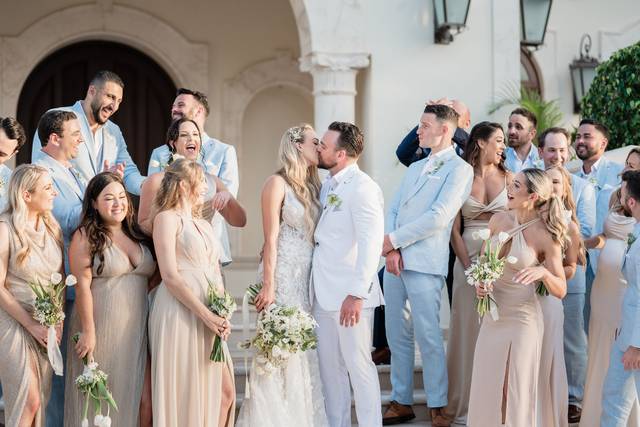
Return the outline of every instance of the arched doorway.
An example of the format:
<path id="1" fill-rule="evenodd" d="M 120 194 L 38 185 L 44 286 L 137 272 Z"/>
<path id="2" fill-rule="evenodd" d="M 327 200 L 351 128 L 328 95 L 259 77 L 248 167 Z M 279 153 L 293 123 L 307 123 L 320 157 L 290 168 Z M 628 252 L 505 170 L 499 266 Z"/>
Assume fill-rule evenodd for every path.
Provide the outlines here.
<path id="1" fill-rule="evenodd" d="M 80 99 L 84 99 L 89 82 L 96 72 L 103 69 L 114 71 L 123 79 L 125 86 L 123 101 L 118 112 L 111 119 L 119 125 L 127 142 L 129 152 L 143 174 L 146 172 L 148 160 L 151 152 L 154 148 L 164 143 L 165 134 L 170 121 L 169 110 L 175 96 L 176 86 L 166 72 L 151 58 L 140 51 L 119 43 L 103 41 L 86 41 L 67 46 L 53 53 L 41 61 L 33 70 L 25 82 L 18 101 L 17 118 L 24 126 L 28 136 L 28 144 L 18 153 L 17 163 L 30 163 L 31 141 L 37 129 L 37 123 L 42 114 L 51 108 L 71 105 Z"/>

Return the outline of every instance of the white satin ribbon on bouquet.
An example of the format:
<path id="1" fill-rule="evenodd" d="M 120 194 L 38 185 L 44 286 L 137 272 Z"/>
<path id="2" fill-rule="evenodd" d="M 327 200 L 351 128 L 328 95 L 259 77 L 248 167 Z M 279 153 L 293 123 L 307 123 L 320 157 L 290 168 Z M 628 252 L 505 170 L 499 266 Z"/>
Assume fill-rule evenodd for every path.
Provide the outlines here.
<path id="1" fill-rule="evenodd" d="M 243 344 L 246 344 L 249 340 L 249 325 L 250 321 L 249 310 L 249 300 L 250 296 L 248 292 L 245 292 L 242 303 L 242 313 L 243 327 L 242 336 Z M 245 373 L 245 399 L 249 399 L 250 397 L 249 374 L 248 365 L 249 349 L 244 347 L 243 354 Z"/>
<path id="2" fill-rule="evenodd" d="M 56 328 L 53 326 L 49 326 L 48 331 L 47 348 L 48 358 L 53 369 L 55 374 L 59 376 L 63 376 L 63 369 L 64 365 L 62 355 L 59 346 L 57 342 L 57 337 Z"/>

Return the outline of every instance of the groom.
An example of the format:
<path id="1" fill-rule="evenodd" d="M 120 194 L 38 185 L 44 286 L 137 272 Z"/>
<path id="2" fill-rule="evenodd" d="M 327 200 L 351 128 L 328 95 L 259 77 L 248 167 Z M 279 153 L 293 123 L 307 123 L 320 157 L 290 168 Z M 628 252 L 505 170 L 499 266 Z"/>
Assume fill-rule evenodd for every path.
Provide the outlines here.
<path id="1" fill-rule="evenodd" d="M 407 171 L 390 207 L 386 220 L 383 253 L 386 258 L 386 270 L 384 278 L 386 305 L 386 329 L 391 351 L 391 376 L 392 390 L 391 403 L 384 416 L 384 425 L 405 422 L 415 417 L 410 405 L 413 401 L 414 339 L 417 343 L 422 357 L 424 386 L 433 427 L 447 427 L 451 423 L 443 411 L 447 404 L 448 381 L 444 348 L 439 316 L 441 294 L 447 272 L 450 234 L 454 219 L 464 202 L 469 196 L 473 179 L 473 168 L 458 157 L 452 144 L 452 138 L 457 127 L 458 115 L 452 108 L 444 105 L 427 105 L 421 117 L 417 132 L 420 147 L 431 149 L 428 157 L 411 165 Z M 408 299 L 411 309 L 411 318 L 407 319 L 402 313 Z"/>
<path id="2" fill-rule="evenodd" d="M 315 231 L 315 249 L 313 257 L 310 295 L 313 306 L 313 315 L 318 324 L 318 352 L 328 420 L 331 427 L 351 427 L 351 400 L 350 383 L 354 391 L 355 407 L 359 425 L 365 427 L 381 427 L 381 400 L 377 370 L 371 359 L 372 325 L 374 308 L 382 304 L 382 297 L 376 273 L 382 246 L 384 222 L 382 192 L 376 183 L 358 168 L 357 161 L 364 148 L 364 138 L 359 128 L 350 123 L 332 122 L 319 145 L 319 166 L 330 172 L 322 187 L 320 196 L 323 210 Z"/>

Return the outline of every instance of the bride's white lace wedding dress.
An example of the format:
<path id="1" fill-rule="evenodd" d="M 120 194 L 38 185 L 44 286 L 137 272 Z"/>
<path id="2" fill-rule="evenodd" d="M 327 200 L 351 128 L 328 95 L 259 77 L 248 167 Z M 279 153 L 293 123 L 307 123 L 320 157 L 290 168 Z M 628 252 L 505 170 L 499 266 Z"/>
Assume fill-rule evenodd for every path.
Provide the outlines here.
<path id="1" fill-rule="evenodd" d="M 283 368 L 267 376 L 255 373 L 253 361 L 249 380 L 250 396 L 243 401 L 236 427 L 296 427 L 300 426 L 311 427 L 328 426 L 325 410 L 317 354 L 316 350 L 310 350 L 291 357 Z M 310 314 L 309 283 L 313 246 L 304 219 L 304 208 L 289 186 L 285 184 L 285 196 L 282 208 L 277 250 L 277 261 L 275 271 L 275 301 L 276 305 L 296 306 Z M 259 277 L 262 278 L 262 263 L 259 269 Z"/>

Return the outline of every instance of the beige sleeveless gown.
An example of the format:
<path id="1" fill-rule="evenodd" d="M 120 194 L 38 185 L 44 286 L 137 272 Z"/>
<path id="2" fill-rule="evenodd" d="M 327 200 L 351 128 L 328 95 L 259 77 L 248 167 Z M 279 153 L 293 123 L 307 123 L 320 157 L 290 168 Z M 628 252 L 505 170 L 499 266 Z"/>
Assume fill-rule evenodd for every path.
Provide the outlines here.
<path id="1" fill-rule="evenodd" d="M 453 273 L 453 288 L 450 333 L 447 350 L 448 388 L 448 400 L 447 413 L 454 416 L 456 422 L 462 424 L 466 423 L 473 363 L 473 356 L 480 325 L 478 316 L 474 309 L 475 297 L 475 288 L 467 283 L 462 263 L 456 258 Z M 507 198 L 506 186 L 489 204 L 484 204 L 470 196 L 461 208 L 461 214 L 463 218 L 464 228 L 462 236 L 471 261 L 475 261 L 482 245 L 482 240 L 476 240 L 472 239 L 472 233 L 481 229 L 488 227 L 489 220 L 475 219 L 480 215 L 488 213 L 492 214 L 506 210 Z"/>
<path id="2" fill-rule="evenodd" d="M 93 299 L 93 312 L 96 335 L 96 345 L 93 356 L 99 366 L 108 376 L 108 385 L 118 406 L 118 412 L 111 410 L 110 415 L 114 426 L 127 427 L 138 426 L 140 400 L 147 356 L 147 329 L 148 307 L 147 298 L 148 280 L 155 270 L 155 263 L 149 249 L 140 244 L 141 257 L 136 266 L 132 265 L 126 253 L 112 243 L 105 249 L 103 271 L 98 275 L 97 270 L 99 263 L 97 256 L 94 262 L 91 290 Z M 64 421 L 66 427 L 78 427 L 82 418 L 84 399 L 75 386 L 74 379 L 84 371 L 82 362 L 75 352 L 75 343 L 69 338 L 67 345 L 67 359 L 65 381 L 65 410 Z M 69 328 L 70 336 L 81 331 L 81 324 L 76 305 L 71 315 Z M 93 414 L 93 405 L 90 405 L 89 414 Z M 106 414 L 105 406 L 102 414 Z"/>
<path id="3" fill-rule="evenodd" d="M 597 274 L 594 280 L 591 296 L 591 315 L 589 325 L 589 337 L 588 360 L 582 416 L 580 427 L 599 427 L 602 407 L 602 388 L 609 364 L 611 348 L 616 337 L 621 320 L 621 312 L 622 302 L 627 285 L 621 271 L 623 258 L 627 245 L 627 235 L 633 231 L 636 221 L 632 218 L 610 212 L 604 222 L 603 231 L 606 239 L 605 244 L 598 258 Z M 636 400 L 626 426 L 633 427 L 640 426 L 640 417 L 638 411 L 638 400 Z"/>
<path id="4" fill-rule="evenodd" d="M 234 374 L 231 358 L 225 343 L 226 363 L 215 363 L 209 360 L 215 334 L 204 325 L 202 321 L 181 303 L 170 292 L 162 282 L 156 292 L 149 319 L 149 335 L 152 363 L 153 427 L 218 427 L 220 411 L 223 368 L 228 370 L 232 379 Z M 176 255 L 178 270 L 192 293 L 204 303 L 209 280 L 222 283 L 218 263 L 218 249 L 211 224 L 202 219 L 195 219 L 175 213 L 180 217 L 181 225 L 176 237 Z M 230 410 L 228 426 L 234 426 L 235 405 Z"/>
<path id="5" fill-rule="evenodd" d="M 45 425 L 45 410 L 49 397 L 53 372 L 46 353 L 46 349 L 39 344 L 22 325 L 0 307 L 0 346 L 2 353 L 0 360 L 0 380 L 3 388 L 5 404 L 5 426 L 17 426 L 22 415 L 31 377 L 29 373 L 34 371 L 39 385 L 41 405 L 35 419 L 34 426 L 41 427 Z M 29 233 L 38 244 L 31 252 L 23 266 L 18 265 L 16 256 L 21 247 L 16 232 L 7 215 L 1 215 L 0 221 L 8 225 L 10 230 L 10 255 L 7 275 L 4 285 L 26 311 L 33 313 L 34 295 L 28 283 L 37 279 L 43 282 L 49 281 L 52 273 L 61 271 L 63 259 L 62 250 L 53 237 L 47 233 L 43 224 L 38 231 L 30 229 L 21 230 L 20 234 Z"/>
<path id="6" fill-rule="evenodd" d="M 508 232 L 512 237 L 509 254 L 518 258 L 514 265 L 506 264 L 502 278 L 495 283 L 493 295 L 498 305 L 499 320 L 495 321 L 488 315 L 484 316 L 478 337 L 474 356 L 468 418 L 468 427 L 491 427 L 504 425 L 510 427 L 525 427 L 535 425 L 536 396 L 541 347 L 544 327 L 542 313 L 536 294 L 534 285 L 525 285 L 513 282 L 514 275 L 523 268 L 538 265 L 536 253 L 527 245 L 522 231 L 540 219 L 535 219 L 512 229 Z M 503 385 L 507 384 L 505 416 L 503 421 Z"/>

